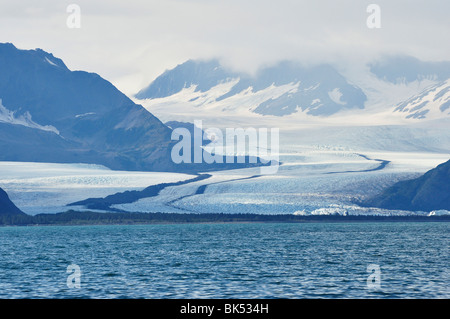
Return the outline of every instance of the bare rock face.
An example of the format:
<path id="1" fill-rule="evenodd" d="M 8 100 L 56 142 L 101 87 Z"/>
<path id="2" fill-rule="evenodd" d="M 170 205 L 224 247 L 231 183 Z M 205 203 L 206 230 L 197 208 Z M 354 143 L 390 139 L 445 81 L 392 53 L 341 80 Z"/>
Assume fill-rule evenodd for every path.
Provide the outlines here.
<path id="1" fill-rule="evenodd" d="M 0 215 L 11 215 L 24 214 L 20 209 L 16 207 L 14 203 L 10 200 L 8 195 L 7 194 L 4 190 L 0 188 Z"/>

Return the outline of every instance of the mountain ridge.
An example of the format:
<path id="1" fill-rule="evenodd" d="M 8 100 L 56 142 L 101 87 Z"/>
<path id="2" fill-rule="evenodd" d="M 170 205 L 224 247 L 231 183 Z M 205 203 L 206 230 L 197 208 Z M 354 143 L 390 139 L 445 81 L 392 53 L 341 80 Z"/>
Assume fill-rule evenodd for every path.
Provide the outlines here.
<path id="1" fill-rule="evenodd" d="M 32 50 L 20 50 L 10 44 L 0 44 L 0 96 L 3 114 L 12 114 L 17 118 L 28 117 L 41 127 L 53 127 L 59 138 L 40 131 L 35 131 L 42 142 L 41 146 L 48 149 L 46 160 L 53 162 L 69 161 L 102 164 L 107 164 L 110 168 L 135 170 L 170 169 L 167 164 L 158 166 L 153 163 L 164 164 L 164 160 L 158 159 L 169 154 L 171 130 L 141 106 L 133 102 L 110 83 L 96 74 L 83 71 L 72 71 L 67 68 L 63 61 L 40 49 Z M 15 155 L 2 154 L 2 160 L 22 160 L 25 156 L 34 161 L 42 161 L 39 156 L 30 156 L 27 146 L 29 141 L 16 138 L 14 143 Z M 3 131 L 18 129 L 10 125 L 18 123 L 8 123 L 0 123 Z M 2 138 L 2 149 L 10 148 L 8 141 Z M 52 151 L 52 144 L 61 146 Z M 125 125 L 122 121 L 134 119 Z"/>
<path id="2" fill-rule="evenodd" d="M 309 67 L 305 67 L 296 62 L 288 61 L 282 61 L 273 66 L 262 68 L 253 76 L 243 73 L 228 71 L 216 60 L 199 61 L 189 60 L 171 69 L 166 71 L 135 96 L 139 99 L 151 99 L 168 97 L 189 88 L 194 87 L 193 91 L 203 93 L 208 92 L 221 85 L 230 84 L 228 89 L 218 93 L 211 93 L 212 97 L 208 100 L 209 104 L 212 100 L 219 102 L 240 94 L 255 95 L 271 88 L 279 88 L 278 96 L 270 95 L 262 101 L 253 101 L 247 105 L 253 112 L 263 115 L 270 115 L 281 116 L 293 114 L 300 110 L 309 114 L 319 116 L 329 116 L 345 109 L 363 109 L 366 98 L 361 89 L 347 82 L 345 78 L 331 66 L 327 64 Z M 198 100 L 194 96 L 191 101 Z"/>

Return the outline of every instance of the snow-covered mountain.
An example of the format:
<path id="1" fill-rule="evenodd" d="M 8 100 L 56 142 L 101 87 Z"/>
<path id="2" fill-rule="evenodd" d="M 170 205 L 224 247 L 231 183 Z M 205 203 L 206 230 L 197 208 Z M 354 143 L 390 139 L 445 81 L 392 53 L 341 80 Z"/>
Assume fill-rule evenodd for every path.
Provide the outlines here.
<path id="1" fill-rule="evenodd" d="M 450 117 L 450 78 L 448 80 L 441 82 L 426 89 L 420 93 L 399 104 L 395 107 L 394 112 L 399 112 L 404 114 L 405 118 L 410 119 L 437 119 L 446 117 Z"/>
<path id="2" fill-rule="evenodd" d="M 176 99 L 180 98 L 201 108 L 216 108 L 218 112 L 231 111 L 236 108 L 244 108 L 258 114 L 265 115 L 284 116 L 299 112 L 304 112 L 310 115 L 321 116 L 329 116 L 343 110 L 356 109 L 363 109 L 367 98 L 361 89 L 351 84 L 330 65 L 322 65 L 310 67 L 304 67 L 296 63 L 287 61 L 281 62 L 274 66 L 261 69 L 253 76 L 228 70 L 222 66 L 217 60 L 205 61 L 196 61 L 190 60 L 164 73 L 157 78 L 146 88 L 140 91 L 135 97 L 141 100 L 146 99 L 158 99 L 172 97 Z"/>
<path id="3" fill-rule="evenodd" d="M 217 60 L 201 61 L 190 60 L 158 76 L 151 84 L 136 95 L 136 101 L 165 120 L 191 121 L 194 117 L 229 123 L 245 119 L 253 122 L 282 121 L 286 125 L 293 121 L 309 121 L 319 122 L 323 120 L 339 122 L 346 121 L 347 115 L 351 123 L 401 124 L 406 120 L 420 120 L 439 119 L 448 117 L 450 62 L 425 62 L 410 56 L 385 56 L 364 66 L 350 65 L 350 70 L 342 69 L 340 74 L 331 65 L 321 65 L 305 67 L 295 62 L 285 61 L 270 67 L 262 68 L 252 76 L 225 68 Z"/>
<path id="4" fill-rule="evenodd" d="M 376 91 L 379 96 L 378 100 L 393 103 L 388 103 L 395 115 L 400 115 L 400 118 L 414 120 L 431 120 L 445 118 L 449 115 L 448 109 L 449 97 L 450 61 L 433 62 L 422 61 L 414 57 L 401 55 L 394 56 L 390 56 L 384 56 L 368 64 L 368 69 L 372 78 L 370 91 Z M 361 86 L 367 91 L 367 83 Z"/>

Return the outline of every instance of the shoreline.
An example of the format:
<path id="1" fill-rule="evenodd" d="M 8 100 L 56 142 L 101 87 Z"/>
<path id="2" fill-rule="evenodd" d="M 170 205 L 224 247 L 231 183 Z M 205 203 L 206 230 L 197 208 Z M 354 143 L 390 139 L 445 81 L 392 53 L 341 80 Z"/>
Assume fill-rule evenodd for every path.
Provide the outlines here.
<path id="1" fill-rule="evenodd" d="M 41 226 L 88 226 L 111 225 L 166 225 L 189 224 L 244 224 L 267 223 L 343 223 L 398 222 L 416 222 L 420 223 L 439 222 L 450 222 L 450 215 L 436 216 L 415 216 L 411 215 L 403 216 L 379 216 L 357 215 L 344 216 L 340 215 L 316 215 L 312 216 L 282 215 L 244 214 L 236 214 L 216 213 L 202 214 L 188 213 L 184 214 L 176 213 L 114 213 L 80 212 L 71 210 L 63 213 L 31 215 L 8 215 L 0 216 L 0 227 Z"/>

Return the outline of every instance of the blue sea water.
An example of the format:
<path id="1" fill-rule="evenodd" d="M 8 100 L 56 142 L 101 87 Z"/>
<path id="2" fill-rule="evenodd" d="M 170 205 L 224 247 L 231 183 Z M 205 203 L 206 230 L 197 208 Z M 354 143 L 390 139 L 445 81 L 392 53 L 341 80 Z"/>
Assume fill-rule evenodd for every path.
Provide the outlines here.
<path id="1" fill-rule="evenodd" d="M 450 223 L 354 223 L 350 224 L 312 223 L 308 224 L 205 224 L 118 226 L 0 227 L 0 298 L 296 298 L 450 298 L 449 261 Z M 77 264 L 81 269 L 80 288 L 69 288 L 67 284 L 67 266 Z M 380 266 L 380 288 L 369 288 L 367 281 L 370 274 L 366 268 L 372 263 Z"/>

